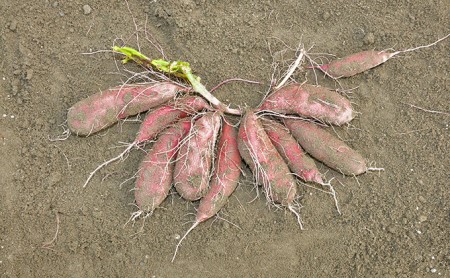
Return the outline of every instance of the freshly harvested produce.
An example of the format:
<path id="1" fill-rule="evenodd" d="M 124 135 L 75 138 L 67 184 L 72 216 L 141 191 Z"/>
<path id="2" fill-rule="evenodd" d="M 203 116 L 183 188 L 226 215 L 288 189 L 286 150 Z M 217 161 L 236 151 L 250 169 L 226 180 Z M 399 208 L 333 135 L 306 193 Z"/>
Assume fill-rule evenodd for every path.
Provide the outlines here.
<path id="1" fill-rule="evenodd" d="M 346 175 L 360 175 L 368 170 L 365 159 L 361 155 L 339 139 L 316 124 L 307 121 L 295 119 L 283 119 L 284 123 L 305 151 L 318 160 L 330 167 Z"/>
<path id="2" fill-rule="evenodd" d="M 329 76 L 336 79 L 344 77 L 350 77 L 375 67 L 385 62 L 397 54 L 399 54 L 395 52 L 391 53 L 384 51 L 380 51 L 370 50 L 353 54 L 337 60 L 332 61 L 328 64 L 321 65 L 317 67 Z"/>
<path id="3" fill-rule="evenodd" d="M 210 186 L 208 192 L 200 201 L 197 212 L 196 221 L 202 222 L 214 216 L 226 203 L 229 196 L 233 193 L 237 186 L 241 172 L 241 159 L 237 144 L 237 129 L 225 121 L 223 121 L 221 135 L 218 144 L 216 160 L 214 166 L 214 171 L 210 181 Z"/>
<path id="4" fill-rule="evenodd" d="M 270 140 L 256 114 L 252 111 L 247 111 L 243 118 L 239 129 L 238 138 L 238 146 L 241 156 L 253 172 L 256 182 L 262 185 L 265 191 L 266 197 L 271 204 L 278 203 L 286 207 L 295 214 L 301 227 L 302 225 L 299 214 L 295 209 L 295 205 L 294 200 L 296 196 L 297 188 L 296 182 L 294 178 L 291 174 L 287 165 Z"/>
<path id="5" fill-rule="evenodd" d="M 172 184 L 174 163 L 181 140 L 186 136 L 191 128 L 191 119 L 186 119 L 179 122 L 173 126 L 163 131 L 148 153 L 145 157 L 140 166 L 134 192 L 137 205 L 142 212 L 151 213 L 162 203 L 167 196 Z"/>
<path id="6" fill-rule="evenodd" d="M 178 193 L 188 201 L 200 200 L 194 224 L 188 230 L 176 246 L 176 253 L 181 243 L 194 228 L 219 212 L 235 189 L 241 172 L 241 156 L 252 171 L 257 184 L 262 185 L 268 204 L 285 207 L 295 214 L 302 229 L 302 223 L 298 209 L 296 176 L 307 182 L 305 186 L 314 188 L 333 196 L 337 210 L 340 212 L 335 191 L 330 180 L 325 183 L 312 157 L 346 175 L 358 175 L 371 170 L 384 170 L 367 166 L 367 161 L 356 151 L 318 125 L 318 121 L 333 125 L 342 125 L 351 121 L 355 115 L 349 100 L 332 90 L 323 87 L 296 83 L 286 84 L 308 54 L 302 49 L 282 80 L 256 110 L 243 111 L 239 108 L 232 108 L 222 103 L 210 93 L 193 72 L 188 62 L 151 59 L 134 49 L 127 47 L 115 47 L 114 52 L 124 54 L 123 62 L 133 61 L 147 69 L 152 79 L 165 80 L 148 86 L 126 86 L 95 95 L 81 101 L 69 110 L 68 121 L 72 133 L 87 136 L 113 124 L 121 119 L 150 109 L 141 125 L 135 140 L 119 155 L 105 162 L 92 172 L 85 185 L 98 169 L 123 157 L 132 148 L 148 142 L 161 133 L 141 165 L 136 182 L 135 198 L 139 211 L 133 214 L 132 220 L 143 214 L 149 215 L 163 202 L 173 184 Z M 390 53 L 385 51 L 363 51 L 325 65 L 316 66 L 333 78 L 348 77 L 374 67 L 401 53 L 428 47 L 448 37 L 448 35 L 432 44 Z M 224 120 L 225 114 L 242 116 L 238 131 Z M 179 82 L 185 81 L 191 88 L 166 81 L 175 76 Z M 199 95 L 175 98 L 179 92 L 189 92 Z M 272 119 L 277 116 L 282 124 Z M 318 183 L 310 186 L 308 182 Z"/>
<path id="7" fill-rule="evenodd" d="M 315 182 L 322 185 L 324 183 L 320 173 L 313 159 L 308 156 L 301 147 L 296 140 L 290 133 L 288 129 L 281 124 L 273 120 L 263 119 L 262 122 L 265 130 L 272 143 L 288 165 L 291 171 L 303 180 L 307 182 Z"/>
<path id="8" fill-rule="evenodd" d="M 306 84 L 293 83 L 277 90 L 267 97 L 259 108 L 260 111 L 268 111 L 283 114 L 294 114 L 306 117 L 314 118 L 324 122 L 336 125 L 341 125 L 350 122 L 354 117 L 353 110 L 349 101 L 338 93 L 321 86 L 314 86 Z"/>
<path id="9" fill-rule="evenodd" d="M 140 126 L 140 128 L 136 135 L 135 140 L 120 154 L 104 162 L 98 166 L 91 172 L 84 185 L 85 188 L 97 171 L 113 162 L 123 158 L 131 149 L 141 144 L 151 140 L 169 125 L 173 123 L 178 119 L 186 117 L 191 114 L 194 114 L 202 110 L 210 109 L 210 106 L 200 97 L 188 96 L 186 97 L 182 97 L 170 104 L 159 107 L 153 111 L 149 111 Z"/>
<path id="10" fill-rule="evenodd" d="M 184 199 L 192 201 L 197 200 L 205 195 L 208 188 L 216 143 L 221 124 L 221 116 L 219 112 L 207 112 L 195 121 L 194 125 L 191 130 L 186 141 L 180 148 L 177 161 L 175 165 L 174 176 L 174 185 L 177 191 Z"/>
<path id="11" fill-rule="evenodd" d="M 181 97 L 166 105 L 159 107 L 152 111 L 148 112 L 140 127 L 135 140 L 132 144 L 139 144 L 146 141 L 151 140 L 162 130 L 176 121 L 189 115 L 193 115 L 203 110 L 210 110 L 211 108 L 207 102 L 203 98 L 196 96 L 184 96 L 186 97 Z"/>
<path id="12" fill-rule="evenodd" d="M 214 166 L 215 169 L 210 181 L 210 186 L 207 194 L 200 200 L 194 224 L 191 227 L 180 240 L 176 247 L 176 248 L 172 261 L 174 261 L 176 254 L 181 243 L 192 230 L 201 223 L 209 219 L 219 212 L 224 207 L 228 200 L 228 198 L 234 191 L 238 183 L 241 171 L 241 159 L 237 145 L 237 130 L 225 121 L 224 121 L 222 126 L 221 135 L 218 144 L 217 155 Z"/>
<path id="13" fill-rule="evenodd" d="M 344 77 L 350 77 L 368 70 L 377 66 L 387 61 L 393 57 L 399 54 L 414 51 L 421 49 L 430 47 L 449 37 L 449 34 L 445 36 L 430 44 L 416 47 L 399 51 L 392 52 L 371 50 L 359 52 L 331 62 L 327 64 L 316 66 L 311 67 L 314 68 L 318 68 L 322 71 L 328 76 L 336 79 Z"/>
<path id="14" fill-rule="evenodd" d="M 159 82 L 154 84 L 121 86 L 92 95 L 78 102 L 69 109 L 67 118 L 69 129 L 74 133 L 80 136 L 88 136 L 114 124 L 119 120 L 143 112 L 160 105 L 174 98 L 178 93 L 187 91 L 187 89 L 171 82 Z"/>

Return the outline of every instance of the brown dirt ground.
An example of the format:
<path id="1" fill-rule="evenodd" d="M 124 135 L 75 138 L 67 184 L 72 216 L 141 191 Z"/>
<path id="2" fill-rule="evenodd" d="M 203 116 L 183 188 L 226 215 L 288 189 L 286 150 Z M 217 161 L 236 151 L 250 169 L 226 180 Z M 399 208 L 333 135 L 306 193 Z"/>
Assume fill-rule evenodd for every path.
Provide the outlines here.
<path id="1" fill-rule="evenodd" d="M 255 194 L 248 174 L 221 215 L 237 227 L 219 219 L 200 225 L 183 243 L 175 263 L 170 262 L 178 236 L 185 231 L 196 205 L 183 201 L 174 193 L 155 214 L 144 223 L 123 226 L 133 211 L 133 182 L 121 183 L 135 173 L 143 152 L 133 152 L 125 162 L 112 165 L 97 175 L 85 190 L 81 187 L 88 173 L 99 163 L 117 153 L 118 141 L 131 141 L 138 127 L 136 123 L 117 125 L 97 135 L 87 138 L 72 136 L 65 141 L 51 142 L 47 137 L 59 135 L 68 108 L 77 101 L 95 92 L 123 82 L 111 54 L 84 55 L 80 53 L 110 48 L 116 38 L 120 38 L 135 48 L 138 42 L 145 53 L 157 54 L 142 35 L 136 40 L 133 21 L 124 0 L 104 1 L 99 0 L 41 1 L 0 0 L 0 182 L 0 276 L 5 277 L 355 277 L 450 277 L 449 137 L 450 101 L 448 73 L 449 64 L 449 40 L 427 49 L 405 54 L 361 75 L 341 81 L 344 88 L 358 87 L 350 96 L 360 114 L 352 123 L 352 128 L 336 129 L 356 149 L 386 172 L 362 174 L 358 179 L 343 177 L 332 171 L 327 172 L 327 178 L 336 177 L 335 183 L 343 215 L 337 214 L 330 196 L 302 187 L 302 214 L 307 230 L 300 231 L 293 215 L 282 210 L 269 209 L 262 198 L 250 203 Z M 332 53 L 341 56 L 367 49 L 406 48 L 429 43 L 449 33 L 449 6 L 446 0 L 412 1 L 323 1 L 293 0 L 281 1 L 129 0 L 129 6 L 140 28 L 146 27 L 161 44 L 168 57 L 190 61 L 207 86 L 211 87 L 226 78 L 237 77 L 264 81 L 263 86 L 235 83 L 225 86 L 216 93 L 220 99 L 241 105 L 256 106 L 267 89 L 273 72 L 272 57 L 281 58 L 277 51 L 297 46 L 301 40 L 308 47 L 314 45 L 312 52 Z M 55 235 L 57 215 L 59 220 L 58 237 L 50 249 L 41 247 Z M 448 113 L 440 114 L 419 110 L 407 104 Z M 93 10 L 87 16 L 82 9 L 88 3 Z M 329 80 L 319 79 L 322 85 L 337 86 Z M 283 58 L 294 59 L 294 53 L 287 51 Z M 296 74 L 301 82 L 305 73 L 301 72 Z"/>

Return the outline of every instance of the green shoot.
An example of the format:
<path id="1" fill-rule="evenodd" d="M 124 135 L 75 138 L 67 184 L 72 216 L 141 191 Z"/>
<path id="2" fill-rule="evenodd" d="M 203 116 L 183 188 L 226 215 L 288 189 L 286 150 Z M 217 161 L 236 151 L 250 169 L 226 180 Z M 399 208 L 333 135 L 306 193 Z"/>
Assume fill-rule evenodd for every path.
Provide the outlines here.
<path id="1" fill-rule="evenodd" d="M 132 61 L 147 68 L 152 68 L 168 75 L 173 75 L 180 78 L 186 79 L 191 85 L 194 91 L 198 93 L 208 100 L 213 106 L 223 112 L 236 115 L 242 115 L 241 111 L 237 109 L 231 109 L 222 103 L 210 93 L 202 83 L 200 77 L 193 74 L 189 63 L 184 61 L 172 61 L 172 62 L 161 59 L 156 59 L 152 60 L 137 50 L 130 47 L 122 47 L 114 46 L 113 51 L 120 53 L 126 57 L 122 61 L 124 64 Z"/>

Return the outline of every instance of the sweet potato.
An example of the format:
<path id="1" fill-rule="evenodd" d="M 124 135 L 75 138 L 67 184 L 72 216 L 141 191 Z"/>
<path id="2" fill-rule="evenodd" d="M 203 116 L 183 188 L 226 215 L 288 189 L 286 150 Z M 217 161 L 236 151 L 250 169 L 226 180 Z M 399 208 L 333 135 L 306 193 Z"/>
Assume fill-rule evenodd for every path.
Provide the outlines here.
<path id="1" fill-rule="evenodd" d="M 191 127 L 191 119 L 187 119 L 181 121 L 162 132 L 150 151 L 146 155 L 139 168 L 138 176 L 136 180 L 135 191 L 134 190 L 136 203 L 140 210 L 149 214 L 162 203 L 167 196 L 172 184 L 174 164 L 173 161 L 175 160 L 179 145 L 182 139 L 189 131 Z"/>
<path id="2" fill-rule="evenodd" d="M 134 143 L 137 144 L 153 139 L 158 133 L 172 123 L 181 118 L 187 117 L 190 114 L 206 109 L 210 109 L 210 107 L 203 98 L 196 96 L 187 96 L 179 98 L 175 101 L 166 105 L 159 107 L 152 111 L 149 111 L 142 123 L 139 130 Z"/>
<path id="3" fill-rule="evenodd" d="M 221 132 L 221 136 L 218 143 L 218 154 L 215 161 L 214 172 L 211 179 L 209 189 L 207 193 L 200 201 L 199 206 L 197 211 L 196 222 L 202 222 L 214 216 L 226 203 L 229 197 L 234 191 L 238 183 L 241 169 L 241 159 L 237 145 L 237 129 L 224 121 Z"/>
<path id="4" fill-rule="evenodd" d="M 224 121 L 222 128 L 222 134 L 219 140 L 218 147 L 218 155 L 215 162 L 215 169 L 210 184 L 208 192 L 200 201 L 196 216 L 196 220 L 179 241 L 176 247 L 172 262 L 175 258 L 179 247 L 181 243 L 192 230 L 201 223 L 214 216 L 226 203 L 229 197 L 233 192 L 237 186 L 240 174 L 241 159 L 237 145 L 237 131 L 235 128 Z"/>
<path id="5" fill-rule="evenodd" d="M 104 162 L 91 172 L 89 176 L 85 182 L 83 187 L 86 187 L 89 182 L 95 174 L 98 171 L 102 168 L 113 162 L 123 158 L 131 149 L 147 141 L 151 140 L 169 125 L 178 119 L 183 118 L 194 112 L 210 108 L 208 104 L 200 97 L 188 96 L 190 97 L 182 97 L 173 103 L 158 108 L 147 113 L 147 115 L 142 123 L 134 141 L 120 154 Z"/>
<path id="6" fill-rule="evenodd" d="M 350 102 L 335 91 L 330 90 L 324 87 L 305 84 L 294 83 L 283 87 L 281 89 L 277 90 L 267 97 L 258 110 L 265 110 L 283 114 L 295 114 L 320 120 L 330 124 L 341 125 L 349 122 L 354 118 L 354 114 Z"/>
<path id="7" fill-rule="evenodd" d="M 255 176 L 257 183 L 263 185 L 267 198 L 270 203 L 279 203 L 284 206 L 291 208 L 296 196 L 296 182 L 289 170 L 288 166 L 278 152 L 270 140 L 256 114 L 252 111 L 247 111 L 240 125 L 238 136 L 238 148 L 241 156 L 250 168 Z"/>
<path id="8" fill-rule="evenodd" d="M 371 50 L 359 52 L 331 62 L 328 64 L 311 67 L 314 68 L 318 68 L 331 77 L 335 79 L 343 77 L 350 77 L 357 74 L 365 71 L 375 67 L 385 62 L 398 54 L 405 53 L 431 47 L 444 40 L 450 37 L 450 34 L 445 35 L 447 36 L 442 37 L 435 41 L 427 45 L 418 46 L 411 48 L 393 52 Z"/>
<path id="9" fill-rule="evenodd" d="M 173 83 L 167 82 L 160 82 L 149 85 L 121 86 L 92 95 L 87 98 L 80 101 L 69 109 L 67 118 L 69 129 L 74 133 L 81 136 L 87 136 L 103 129 L 115 123 L 119 120 L 145 111 L 162 104 L 172 99 L 181 91 L 186 91 L 186 89 Z"/>
<path id="10" fill-rule="evenodd" d="M 307 121 L 292 119 L 284 119 L 284 124 L 288 127 L 292 134 L 307 153 L 328 166 L 346 175 L 360 175 L 368 170 L 365 159 L 357 152 L 349 147 L 348 145 L 318 125 Z"/>
<path id="11" fill-rule="evenodd" d="M 272 143 L 288 165 L 291 171 L 306 182 L 315 182 L 323 185 L 323 180 L 319 171 L 313 159 L 308 156 L 303 150 L 296 140 L 290 133 L 288 129 L 281 124 L 275 121 L 264 119 L 262 122 L 265 130 Z"/>
<path id="12" fill-rule="evenodd" d="M 332 61 L 328 64 L 321 65 L 317 67 L 324 72 L 329 76 L 335 79 L 346 77 L 350 77 L 375 67 L 385 62 L 400 52 L 389 53 L 385 51 L 380 51 L 370 50 L 353 54 L 337 60 Z"/>
<path id="13" fill-rule="evenodd" d="M 217 138 L 221 123 L 221 117 L 219 113 L 211 112 L 207 112 L 196 121 L 186 141 L 180 148 L 177 161 L 175 165 L 174 176 L 174 185 L 177 191 L 184 199 L 192 201 L 200 199 L 206 194 L 209 183 L 211 172 L 211 167 Z"/>

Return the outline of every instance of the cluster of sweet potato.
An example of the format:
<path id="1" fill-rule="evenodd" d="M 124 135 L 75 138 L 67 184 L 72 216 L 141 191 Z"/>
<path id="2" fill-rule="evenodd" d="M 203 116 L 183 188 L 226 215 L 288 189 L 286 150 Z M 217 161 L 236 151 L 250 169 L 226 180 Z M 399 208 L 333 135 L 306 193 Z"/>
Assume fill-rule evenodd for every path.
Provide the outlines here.
<path id="1" fill-rule="evenodd" d="M 232 123 L 234 119 L 227 118 L 226 111 L 218 109 L 199 95 L 192 94 L 188 87 L 168 81 L 149 84 L 122 86 L 101 92 L 82 100 L 69 109 L 68 124 L 72 133 L 88 136 L 105 128 L 124 118 L 148 111 L 134 140 L 123 153 L 99 166 L 90 176 L 86 184 L 97 170 L 111 162 L 120 158 L 134 147 L 156 140 L 141 163 L 136 180 L 135 201 L 140 210 L 136 215 L 152 213 L 164 201 L 173 185 L 180 196 L 189 201 L 200 200 L 195 225 L 212 217 L 226 204 L 227 199 L 237 186 L 242 169 L 241 160 L 245 161 L 254 174 L 255 181 L 262 186 L 269 203 L 280 204 L 296 214 L 301 226 L 301 222 L 295 204 L 297 188 L 296 177 L 308 182 L 324 184 L 322 176 L 311 157 L 346 175 L 358 175 L 368 170 L 365 158 L 322 127 L 327 124 L 340 125 L 350 122 L 354 116 L 350 102 L 337 92 L 323 87 L 296 83 L 292 83 L 272 92 L 258 108 L 243 110 L 238 130 Z M 366 51 L 317 67 L 333 78 L 352 76 L 386 61 L 391 54 L 384 52 Z"/>

